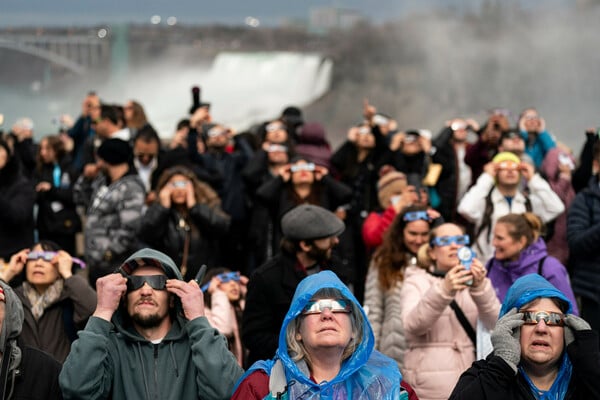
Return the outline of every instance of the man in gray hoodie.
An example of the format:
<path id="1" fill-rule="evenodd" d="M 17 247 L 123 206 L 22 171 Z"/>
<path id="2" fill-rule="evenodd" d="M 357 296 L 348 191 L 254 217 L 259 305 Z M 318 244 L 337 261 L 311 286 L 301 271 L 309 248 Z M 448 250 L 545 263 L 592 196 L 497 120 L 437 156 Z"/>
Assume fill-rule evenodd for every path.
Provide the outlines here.
<path id="1" fill-rule="evenodd" d="M 228 350 L 226 339 L 211 327 L 204 314 L 203 295 L 196 281 L 185 282 L 173 261 L 163 253 L 150 249 L 142 249 L 129 257 L 115 273 L 104 276 L 97 281 L 98 304 L 84 331 L 79 331 L 79 339 L 74 342 L 60 374 L 60 384 L 65 399 L 198 399 L 229 399 L 235 383 L 243 373 L 232 353 Z"/>

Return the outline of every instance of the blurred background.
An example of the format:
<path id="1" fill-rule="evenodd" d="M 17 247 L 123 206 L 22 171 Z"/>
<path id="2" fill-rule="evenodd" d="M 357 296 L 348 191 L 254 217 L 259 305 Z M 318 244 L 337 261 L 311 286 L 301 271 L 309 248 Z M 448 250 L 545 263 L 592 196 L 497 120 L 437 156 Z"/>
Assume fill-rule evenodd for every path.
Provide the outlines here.
<path id="1" fill-rule="evenodd" d="M 265 0 L 242 3 L 226 0 L 211 3 L 187 0 L 172 2 L 154 0 L 136 1 L 3 0 L 0 6 L 0 114 L 4 114 L 4 131 L 22 116 L 34 119 L 36 138 L 60 130 L 59 115 L 79 116 L 84 94 L 95 90 L 104 102 L 123 103 L 131 98 L 143 104 L 150 121 L 164 139 L 171 136 L 179 119 L 186 117 L 192 101 L 191 86 L 201 86 L 202 100 L 211 102 L 213 119 L 242 130 L 279 115 L 285 106 L 294 105 L 302 108 L 306 121 L 320 121 L 326 128 L 328 137 L 335 148 L 345 139 L 347 129 L 361 120 L 362 102 L 365 97 L 382 112 L 395 118 L 401 130 L 421 128 L 437 133 L 451 117 L 472 117 L 482 123 L 491 108 L 510 109 L 514 123 L 522 108 L 535 106 L 546 120 L 548 130 L 578 153 L 584 140 L 584 129 L 598 125 L 597 111 L 600 104 L 600 54 L 597 43 L 600 32 L 600 0 L 563 1 L 547 0 L 384 0 L 316 1 L 288 2 Z"/>

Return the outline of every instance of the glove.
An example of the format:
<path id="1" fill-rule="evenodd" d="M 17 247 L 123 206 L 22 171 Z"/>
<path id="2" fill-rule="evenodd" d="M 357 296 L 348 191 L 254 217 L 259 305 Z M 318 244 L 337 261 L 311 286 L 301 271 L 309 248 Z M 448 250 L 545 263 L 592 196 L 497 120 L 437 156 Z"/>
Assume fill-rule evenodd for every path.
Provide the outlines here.
<path id="1" fill-rule="evenodd" d="M 494 354 L 502 358 L 513 370 L 516 375 L 517 370 L 517 365 L 521 358 L 520 335 L 520 328 L 523 324 L 523 313 L 518 313 L 516 308 L 514 308 L 497 321 L 497 322 L 491 334 L 491 340 L 494 350 Z"/>
<path id="2" fill-rule="evenodd" d="M 591 326 L 583 319 L 579 317 L 572 314 L 567 314 L 564 320 L 565 322 L 564 332 L 565 342 L 567 346 L 572 343 L 575 339 L 574 331 L 587 330 L 591 330 Z"/>

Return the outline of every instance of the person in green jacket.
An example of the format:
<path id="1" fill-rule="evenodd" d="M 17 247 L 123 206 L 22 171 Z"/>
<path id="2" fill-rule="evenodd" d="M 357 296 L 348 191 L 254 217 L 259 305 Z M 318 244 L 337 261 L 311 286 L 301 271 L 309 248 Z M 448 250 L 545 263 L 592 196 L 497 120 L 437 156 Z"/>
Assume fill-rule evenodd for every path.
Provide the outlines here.
<path id="1" fill-rule="evenodd" d="M 228 351 L 226 338 L 210 325 L 204 314 L 203 295 L 196 281 L 185 282 L 173 261 L 161 252 L 146 248 L 131 255 L 115 273 L 104 276 L 97 281 L 97 308 L 78 338 L 73 344 L 59 377 L 59 382 L 65 399 L 229 399 L 235 384 L 243 373 L 232 353 Z"/>

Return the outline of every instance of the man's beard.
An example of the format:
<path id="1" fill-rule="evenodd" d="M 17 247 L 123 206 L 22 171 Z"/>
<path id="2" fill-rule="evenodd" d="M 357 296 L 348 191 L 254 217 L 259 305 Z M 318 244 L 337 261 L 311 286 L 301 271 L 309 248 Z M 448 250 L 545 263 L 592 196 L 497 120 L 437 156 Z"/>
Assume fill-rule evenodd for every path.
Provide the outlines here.
<path id="1" fill-rule="evenodd" d="M 138 313 L 134 313 L 131 317 L 134 323 L 145 329 L 154 328 L 159 326 L 165 317 L 162 317 L 157 313 L 149 315 L 143 315 L 143 316 Z"/>
<path id="2" fill-rule="evenodd" d="M 318 248 L 318 247 L 313 244 L 310 249 L 307 253 L 307 255 L 317 263 L 321 263 L 330 259 L 331 257 L 331 248 L 323 249 Z"/>

